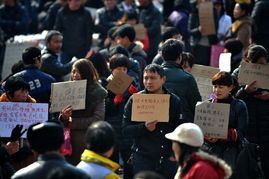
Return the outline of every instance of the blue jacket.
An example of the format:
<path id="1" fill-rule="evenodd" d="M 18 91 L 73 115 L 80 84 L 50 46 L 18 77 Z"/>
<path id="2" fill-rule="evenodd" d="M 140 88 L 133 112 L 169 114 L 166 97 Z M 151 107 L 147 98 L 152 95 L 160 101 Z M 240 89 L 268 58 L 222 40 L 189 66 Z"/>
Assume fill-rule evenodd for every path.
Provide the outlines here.
<path id="1" fill-rule="evenodd" d="M 49 103 L 51 90 L 51 83 L 53 83 L 57 81 L 51 76 L 50 75 L 40 71 L 37 67 L 33 66 L 29 66 L 24 68 L 26 69 L 22 71 L 15 74 L 14 76 L 18 76 L 22 77 L 25 81 L 29 83 L 30 87 L 30 89 L 29 94 L 39 103 Z"/>

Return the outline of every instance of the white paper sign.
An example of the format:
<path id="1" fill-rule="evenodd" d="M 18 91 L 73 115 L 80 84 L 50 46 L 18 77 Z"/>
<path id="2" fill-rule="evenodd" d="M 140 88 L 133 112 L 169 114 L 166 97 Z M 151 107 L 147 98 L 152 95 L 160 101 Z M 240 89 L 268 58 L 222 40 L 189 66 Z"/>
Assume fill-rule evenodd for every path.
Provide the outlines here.
<path id="1" fill-rule="evenodd" d="M 2 77 L 3 79 L 7 77 L 7 76 L 11 74 L 11 68 L 13 65 L 14 64 L 20 60 L 22 60 L 22 54 L 23 50 L 29 47 L 34 46 L 34 42 L 25 42 L 21 43 L 7 43 L 6 46 L 4 59 L 2 71 Z"/>
<path id="2" fill-rule="evenodd" d="M 198 125 L 202 130 L 205 136 L 215 138 L 227 139 L 228 126 L 230 109 L 230 104 L 219 103 L 201 102 L 196 103 L 194 123 Z"/>
<path id="3" fill-rule="evenodd" d="M 191 73 L 194 77 L 197 83 L 200 94 L 203 100 L 209 99 L 211 93 L 213 88 L 211 79 L 214 75 L 220 71 L 218 68 L 206 66 L 200 65 L 195 64 L 192 69 L 191 72 Z"/>
<path id="4" fill-rule="evenodd" d="M 50 112 L 59 112 L 65 107 L 69 105 L 72 105 L 73 110 L 78 110 L 85 109 L 86 101 L 86 90 L 87 80 L 79 80 L 77 81 L 70 81 L 66 82 L 52 83 L 51 94 L 51 101 Z"/>
<path id="5" fill-rule="evenodd" d="M 221 53 L 219 59 L 219 67 L 221 71 L 230 72 L 231 70 L 231 53 Z"/>
<path id="6" fill-rule="evenodd" d="M 48 120 L 48 104 L 44 103 L 24 103 L 4 102 L 0 102 L 0 136 L 3 137 L 10 137 L 12 129 L 18 124 L 23 125 L 23 129 L 28 129 L 28 127 L 32 124 L 39 122 L 43 122 Z M 26 138 L 26 132 L 22 137 Z"/>

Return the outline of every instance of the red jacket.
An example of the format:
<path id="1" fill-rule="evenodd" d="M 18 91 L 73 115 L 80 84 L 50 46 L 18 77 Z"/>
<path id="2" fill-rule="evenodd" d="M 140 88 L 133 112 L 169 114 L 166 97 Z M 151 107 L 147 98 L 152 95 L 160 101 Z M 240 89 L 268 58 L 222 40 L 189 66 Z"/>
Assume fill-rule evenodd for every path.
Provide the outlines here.
<path id="1" fill-rule="evenodd" d="M 232 172 L 230 167 L 222 160 L 214 156 L 213 156 L 201 151 L 194 153 L 191 155 L 190 162 L 188 162 L 191 166 L 189 170 L 182 178 L 183 179 L 220 179 L 229 178 Z M 182 169 L 180 167 L 175 177 L 175 179 L 179 179 L 180 174 Z M 188 166 L 184 165 L 183 169 Z"/>

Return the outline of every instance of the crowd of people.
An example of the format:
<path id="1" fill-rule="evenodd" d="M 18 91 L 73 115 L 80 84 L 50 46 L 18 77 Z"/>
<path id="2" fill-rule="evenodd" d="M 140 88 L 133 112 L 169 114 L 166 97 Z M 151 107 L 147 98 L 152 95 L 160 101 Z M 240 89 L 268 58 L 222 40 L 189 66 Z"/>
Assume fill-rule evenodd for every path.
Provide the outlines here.
<path id="1" fill-rule="evenodd" d="M 18 62 L 13 65 L 10 75 L 1 80 L 0 102 L 50 103 L 51 84 L 56 82 L 86 80 L 85 110 L 74 110 L 71 104 L 63 108 L 60 113 L 50 113 L 47 122 L 32 124 L 27 131 L 27 139 L 19 140 L 22 134 L 22 127 L 15 127 L 10 138 L 1 138 L 0 155 L 0 178 L 88 178 L 97 179 L 122 178 L 126 179 L 167 178 L 201 179 L 216 178 L 269 178 L 269 89 L 256 88 L 255 81 L 246 85 L 238 85 L 238 79 L 241 62 L 268 65 L 269 35 L 269 24 L 268 18 L 269 1 L 265 0 L 252 1 L 248 0 L 198 0 L 194 1 L 182 0 L 164 0 L 160 1 L 148 0 L 87 0 L 50 0 L 46 1 L 28 0 L 21 1 L 11 0 L 4 0 L 0 8 L 0 67 L 2 68 L 6 42 L 10 43 L 15 35 L 37 33 L 47 30 L 44 49 L 29 47 L 24 50 Z M 210 66 L 215 46 L 221 47 L 223 53 L 231 53 L 231 72 L 221 71 L 212 77 L 212 93 L 206 101 L 212 103 L 225 103 L 230 105 L 227 138 L 219 139 L 205 136 L 200 128 L 194 122 L 196 102 L 202 101 L 196 80 L 190 72 L 194 64 Z M 132 122 L 133 93 L 144 94 L 169 94 L 169 122 L 148 121 L 144 122 Z M 204 27 L 200 25 L 199 12 L 199 5 L 206 2 L 213 2 L 212 10 L 216 34 L 204 35 Z M 133 80 L 123 94 L 116 94 L 106 87 L 120 72 L 131 76 Z M 242 142 L 246 140 L 259 146 L 258 157 L 253 162 L 244 162 Z M 70 130 L 70 143 L 73 151 L 67 154 L 62 151 L 65 140 L 64 131 Z M 93 33 L 98 33 L 97 47 L 93 47 Z M 141 23 L 145 28 L 141 30 L 136 29 Z"/>

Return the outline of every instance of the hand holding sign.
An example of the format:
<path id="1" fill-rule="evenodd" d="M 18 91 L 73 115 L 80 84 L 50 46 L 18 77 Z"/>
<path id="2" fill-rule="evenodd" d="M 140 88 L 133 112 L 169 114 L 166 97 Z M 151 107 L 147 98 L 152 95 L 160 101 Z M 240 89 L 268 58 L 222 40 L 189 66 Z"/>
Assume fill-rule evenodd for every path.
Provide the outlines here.
<path id="1" fill-rule="evenodd" d="M 146 121 L 145 124 L 146 128 L 150 131 L 154 131 L 156 128 L 156 124 L 159 122 L 156 120 L 152 121 Z"/>

